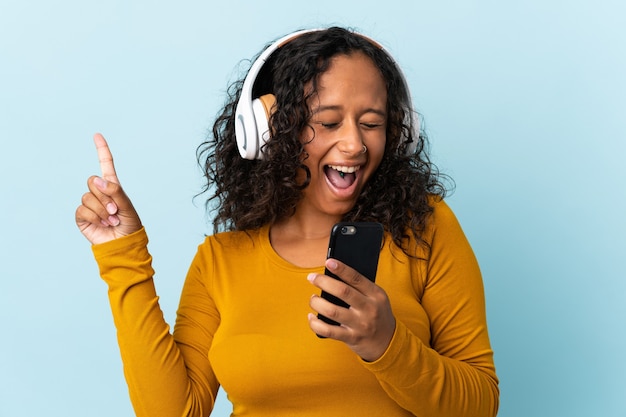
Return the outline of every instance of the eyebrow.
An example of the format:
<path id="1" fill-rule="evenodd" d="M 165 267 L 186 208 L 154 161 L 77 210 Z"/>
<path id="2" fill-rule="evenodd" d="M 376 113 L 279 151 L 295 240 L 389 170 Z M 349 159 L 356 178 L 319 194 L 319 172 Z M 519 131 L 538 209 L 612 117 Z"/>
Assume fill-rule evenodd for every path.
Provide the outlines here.
<path id="1" fill-rule="evenodd" d="M 342 109 L 341 106 L 337 105 L 321 105 L 314 109 L 311 114 L 312 116 L 317 114 L 318 113 L 329 110 L 334 111 L 338 111 Z M 387 117 L 387 115 L 386 111 L 374 108 L 368 108 L 362 113 L 373 113 L 385 118 Z"/>

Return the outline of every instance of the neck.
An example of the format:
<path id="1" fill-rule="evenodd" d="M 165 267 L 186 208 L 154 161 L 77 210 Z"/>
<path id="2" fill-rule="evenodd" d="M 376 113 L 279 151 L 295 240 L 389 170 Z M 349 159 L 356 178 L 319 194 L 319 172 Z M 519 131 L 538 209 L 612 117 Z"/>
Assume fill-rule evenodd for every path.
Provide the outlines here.
<path id="1" fill-rule="evenodd" d="M 276 253 L 284 259 L 295 265 L 302 267 L 318 267 L 323 265 L 327 252 L 327 246 L 332 226 L 340 219 L 335 217 L 304 215 L 300 212 L 281 222 L 274 224 L 270 227 L 270 242 Z"/>
<path id="2" fill-rule="evenodd" d="M 296 235 L 301 239 L 328 239 L 332 226 L 341 220 L 341 216 L 333 216 L 316 212 L 307 212 L 307 210 L 299 208 L 292 216 L 277 223 L 272 226 L 273 231 L 280 234 L 295 236 Z"/>

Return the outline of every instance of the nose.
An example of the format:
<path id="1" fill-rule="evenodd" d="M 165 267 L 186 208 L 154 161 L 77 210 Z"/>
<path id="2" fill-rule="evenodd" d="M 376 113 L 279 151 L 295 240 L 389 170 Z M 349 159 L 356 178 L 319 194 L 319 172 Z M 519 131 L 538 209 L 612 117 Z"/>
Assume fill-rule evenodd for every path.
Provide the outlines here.
<path id="1" fill-rule="evenodd" d="M 363 153 L 364 145 L 361 131 L 357 123 L 344 123 L 343 128 L 340 133 L 341 134 L 340 139 L 337 145 L 338 149 L 344 154 L 350 156 L 355 156 Z"/>

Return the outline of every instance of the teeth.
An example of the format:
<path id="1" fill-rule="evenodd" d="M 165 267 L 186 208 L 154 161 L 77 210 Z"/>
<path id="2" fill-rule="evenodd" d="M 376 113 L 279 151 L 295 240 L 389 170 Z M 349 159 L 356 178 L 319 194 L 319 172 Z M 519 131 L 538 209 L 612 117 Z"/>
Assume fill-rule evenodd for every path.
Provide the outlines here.
<path id="1" fill-rule="evenodd" d="M 351 167 L 343 166 L 329 165 L 330 168 L 340 172 L 343 173 L 353 173 L 359 170 L 361 166 L 349 166 Z"/>

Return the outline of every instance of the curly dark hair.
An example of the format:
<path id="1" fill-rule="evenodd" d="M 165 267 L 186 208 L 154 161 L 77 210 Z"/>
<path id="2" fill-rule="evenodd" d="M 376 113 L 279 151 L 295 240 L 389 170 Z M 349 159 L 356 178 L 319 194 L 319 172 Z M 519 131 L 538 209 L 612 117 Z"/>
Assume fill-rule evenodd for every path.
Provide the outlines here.
<path id="1" fill-rule="evenodd" d="M 369 57 L 380 71 L 386 83 L 387 93 L 387 112 L 386 145 L 382 162 L 363 190 L 355 206 L 344 217 L 345 221 L 379 221 L 391 235 L 394 242 L 406 251 L 408 234 L 425 244 L 421 237 L 426 227 L 428 217 L 432 211 L 431 198 L 444 198 L 446 191 L 441 175 L 429 158 L 427 150 L 427 139 L 424 133 L 414 134 L 412 107 L 403 77 L 392 58 L 382 49 L 367 38 L 349 29 L 333 27 L 324 30 L 307 32 L 295 38 L 274 52 L 264 65 L 253 88 L 253 98 L 270 92 L 276 96 L 276 105 L 270 118 L 271 138 L 263 147 L 264 160 L 246 160 L 240 156 L 235 138 L 235 111 L 244 80 L 237 81 L 229 87 L 225 106 L 213 125 L 211 136 L 197 148 L 197 158 L 207 180 L 202 192 L 210 193 L 206 203 L 207 213 L 215 213 L 213 220 L 214 232 L 229 230 L 249 230 L 275 223 L 292 215 L 298 202 L 302 197 L 302 191 L 308 184 L 309 172 L 302 163 L 303 145 L 300 140 L 301 134 L 309 125 L 310 111 L 307 101 L 317 90 L 317 80 L 330 66 L 332 58 L 338 55 L 349 55 L 359 52 Z M 307 181 L 299 184 L 296 178 L 299 170 L 306 171 Z M 415 152 L 406 154 L 407 144 L 417 140 Z"/>

